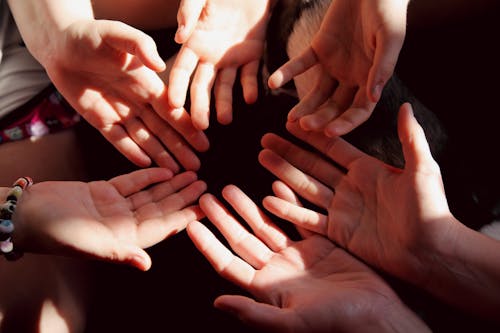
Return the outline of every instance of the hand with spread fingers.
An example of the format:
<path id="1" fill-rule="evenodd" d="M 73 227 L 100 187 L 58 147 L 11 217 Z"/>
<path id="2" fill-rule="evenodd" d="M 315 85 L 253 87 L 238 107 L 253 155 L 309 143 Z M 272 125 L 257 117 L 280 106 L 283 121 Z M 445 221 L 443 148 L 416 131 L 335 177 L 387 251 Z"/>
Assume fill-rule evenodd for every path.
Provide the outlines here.
<path id="1" fill-rule="evenodd" d="M 36 183 L 24 191 L 18 200 L 12 221 L 15 228 L 12 234 L 13 248 L 28 252 L 74 256 L 127 264 L 146 271 L 151 265 L 151 259 L 143 249 L 150 247 L 183 230 L 189 222 L 202 218 L 203 214 L 197 205 L 197 200 L 206 189 L 205 183 L 197 180 L 196 173 L 188 171 L 174 176 L 171 170 L 160 168 L 152 168 L 140 170 L 105 181 L 81 182 L 59 181 L 51 181 Z"/>
<path id="2" fill-rule="evenodd" d="M 295 203 L 271 196 L 264 199 L 264 207 L 276 215 L 301 227 L 326 236 L 340 246 L 362 259 L 367 263 L 427 290 L 445 301 L 475 313 L 494 317 L 494 309 L 499 305 L 500 285 L 497 281 L 500 276 L 500 266 L 492 254 L 500 250 L 500 243 L 464 226 L 451 213 L 448 206 L 439 167 L 432 157 L 423 131 L 414 117 L 409 103 L 401 107 L 398 119 L 398 129 L 406 163 L 404 170 L 394 168 L 364 153 L 340 138 L 330 138 L 321 133 L 303 131 L 296 122 L 286 124 L 288 129 L 294 136 L 315 148 L 317 152 L 301 148 L 273 134 L 268 134 L 261 139 L 264 149 L 259 156 L 260 163 L 281 180 L 298 195 L 312 204 L 313 208 L 304 208 Z M 472 297 L 482 299 L 481 309 L 466 301 Z M 454 292 L 460 288 L 461 294 Z"/>
<path id="3" fill-rule="evenodd" d="M 256 101 L 258 93 L 258 86 L 257 79 L 259 64 L 264 51 L 265 32 L 270 14 L 272 0 L 245 1 L 217 0 L 183 0 L 179 6 L 178 17 L 178 30 L 174 39 L 182 45 L 169 76 L 169 86 L 168 97 L 172 107 L 179 108 L 184 106 L 188 87 L 190 91 L 191 115 L 195 128 L 205 130 L 209 125 L 209 113 L 212 88 L 214 89 L 216 113 L 218 121 L 223 124 L 229 124 L 232 120 L 232 100 L 234 83 L 239 71 L 244 98 L 247 103 L 252 103 Z"/>
<path id="4" fill-rule="evenodd" d="M 408 0 L 333 0 L 327 9 L 321 25 L 311 41 L 310 45 L 300 54 L 291 59 L 271 75 L 268 82 L 270 87 L 274 89 L 280 87 L 296 76 L 315 66 L 321 66 L 326 75 L 318 77 L 314 87 L 289 113 L 289 121 L 300 120 L 305 129 L 324 132 L 331 137 L 344 135 L 368 119 L 380 97 L 384 86 L 393 73 L 406 33 L 406 16 Z"/>
<path id="5" fill-rule="evenodd" d="M 200 200 L 200 206 L 214 225 L 223 235 L 236 255 L 220 242 L 209 229 L 199 222 L 193 222 L 188 225 L 188 233 L 196 246 L 220 275 L 252 294 L 257 300 L 241 295 L 222 295 L 215 300 L 215 307 L 235 315 L 244 322 L 261 330 L 275 332 L 291 331 L 298 332 L 321 332 L 344 331 L 358 332 L 378 330 L 389 331 L 391 326 L 406 331 L 427 331 L 425 324 L 403 304 L 391 289 L 375 272 L 324 237 L 318 234 L 308 233 L 303 240 L 293 241 L 281 230 L 237 187 L 230 185 L 223 189 L 223 197 L 254 231 L 252 235 L 213 195 L 205 194 Z"/>
<path id="6" fill-rule="evenodd" d="M 165 64 L 158 54 L 154 40 L 143 32 L 119 21 L 101 20 L 94 19 L 90 0 L 80 0 L 69 3 L 65 1 L 45 1 L 9 1 L 10 5 L 23 39 L 30 51 L 45 69 L 57 89 L 71 105 L 78 112 L 127 158 L 140 167 L 147 167 L 154 161 L 159 166 L 179 171 L 179 163 L 187 170 L 198 170 L 200 162 L 193 150 L 205 151 L 209 144 L 204 133 L 194 128 L 188 114 L 182 108 L 176 109 L 169 106 L 166 86 L 157 73 L 165 69 Z M 45 20 L 38 20 L 42 15 Z"/>

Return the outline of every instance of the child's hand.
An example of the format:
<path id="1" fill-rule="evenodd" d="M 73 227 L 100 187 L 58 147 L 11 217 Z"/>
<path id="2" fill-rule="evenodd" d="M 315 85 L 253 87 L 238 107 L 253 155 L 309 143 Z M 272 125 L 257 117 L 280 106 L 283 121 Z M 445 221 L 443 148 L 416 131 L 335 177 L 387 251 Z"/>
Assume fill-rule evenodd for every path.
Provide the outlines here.
<path id="1" fill-rule="evenodd" d="M 196 174 L 190 171 L 174 176 L 170 169 L 152 168 L 140 170 L 105 181 L 96 181 L 88 183 L 78 182 L 46 182 L 36 183 L 22 194 L 13 217 L 15 229 L 13 235 L 13 245 L 24 251 L 75 256 L 128 264 L 146 271 L 151 265 L 151 259 L 143 249 L 154 245 L 184 229 L 189 222 L 200 219 L 204 215 L 195 203 L 206 188 L 205 182 L 196 180 Z"/>
<path id="2" fill-rule="evenodd" d="M 209 125 L 209 113 L 211 92 L 214 85 L 216 104 L 217 118 L 220 123 L 227 124 L 232 121 L 232 103 L 233 85 L 239 69 L 240 79 L 243 90 L 244 98 L 247 103 L 255 102 L 258 92 L 257 76 L 260 60 L 263 53 L 266 27 L 270 14 L 270 0 L 247 1 L 221 0 L 189 1 L 183 0 L 180 5 L 178 17 L 179 28 L 176 34 L 176 41 L 183 44 L 171 71 L 169 82 L 169 101 L 174 108 L 184 107 L 187 90 L 190 85 L 191 115 L 194 126 L 198 129 L 205 130 Z"/>
<path id="3" fill-rule="evenodd" d="M 42 57 L 42 62 L 55 86 L 75 109 L 126 157 L 139 166 L 148 166 L 153 159 L 159 166 L 170 168 L 176 172 L 180 169 L 174 157 L 188 170 L 195 170 L 199 168 L 200 161 L 190 147 L 202 152 L 208 148 L 208 140 L 204 134 L 193 127 L 189 115 L 182 108 L 174 109 L 169 106 L 167 99 L 167 87 L 156 73 L 163 70 L 165 65 L 157 52 L 155 43 L 148 35 L 121 22 L 100 20 L 80 20 L 71 24 L 61 32 L 60 36 L 55 37 L 50 56 Z"/>

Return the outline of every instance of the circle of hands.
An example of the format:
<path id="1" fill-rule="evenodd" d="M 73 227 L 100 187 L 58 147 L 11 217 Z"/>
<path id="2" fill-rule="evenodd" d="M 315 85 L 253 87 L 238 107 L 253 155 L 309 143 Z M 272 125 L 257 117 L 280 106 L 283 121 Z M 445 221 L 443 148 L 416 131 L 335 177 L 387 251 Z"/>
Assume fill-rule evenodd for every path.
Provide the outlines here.
<path id="1" fill-rule="evenodd" d="M 251 103 L 257 98 L 257 72 L 264 45 L 265 28 L 270 14 L 270 1 L 183 0 L 180 5 L 176 38 L 182 45 L 170 74 L 168 87 L 156 74 L 165 68 L 152 39 L 140 31 L 114 21 L 77 22 L 61 32 L 66 36 L 57 47 L 59 57 L 47 63 L 47 71 L 56 86 L 75 109 L 124 155 L 142 168 L 154 161 L 160 168 L 143 169 L 105 181 L 82 183 L 43 182 L 32 186 L 21 199 L 17 216 L 21 217 L 31 210 L 51 212 L 45 221 L 41 213 L 38 220 L 16 226 L 25 236 L 17 241 L 28 250 L 42 249 L 49 253 L 64 253 L 129 264 L 144 270 L 150 267 L 151 261 L 145 249 L 186 228 L 193 242 L 220 274 L 250 292 L 257 301 L 244 296 L 224 295 L 215 301 L 217 307 L 236 314 L 247 323 L 269 330 L 282 330 L 287 327 L 309 332 L 313 326 L 331 329 L 359 330 L 382 310 L 405 308 L 397 295 L 367 264 L 407 280 L 425 276 L 425 255 L 414 251 L 422 243 L 435 241 L 436 228 L 447 229 L 439 221 L 450 215 L 437 165 L 430 154 L 423 132 L 413 116 L 409 105 L 402 106 L 398 122 L 406 163 L 405 170 L 395 169 L 361 152 L 336 135 L 350 130 L 368 118 L 380 94 L 379 87 L 393 73 L 372 45 L 356 39 L 383 35 L 378 31 L 357 31 L 349 42 L 353 49 L 343 49 L 344 40 L 333 44 L 343 51 L 336 53 L 339 62 L 348 54 L 358 54 L 344 72 L 336 72 L 336 66 L 326 68 L 332 76 L 329 82 L 317 82 L 319 96 L 309 95 L 291 112 L 287 126 L 290 133 L 314 147 L 316 152 L 303 149 L 273 134 L 266 135 L 262 141 L 261 164 L 280 179 L 273 186 L 274 195 L 264 199 L 263 205 L 271 213 L 296 225 L 302 237 L 299 241 L 292 240 L 238 188 L 229 184 L 222 193 L 228 203 L 252 229 L 253 233 L 244 228 L 222 203 L 210 194 L 204 194 L 207 185 L 195 177 L 200 161 L 194 152 L 208 149 L 208 140 L 202 130 L 208 127 L 211 90 L 215 92 L 217 120 L 227 125 L 232 120 L 232 92 L 238 70 L 246 102 Z M 329 55 L 323 28 L 303 57 L 284 65 L 270 80 L 271 87 L 277 87 Z M 205 216 L 220 230 L 235 254 L 198 221 Z M 365 2 L 336 0 L 337 6 L 367 6 Z M 360 63 L 364 63 L 354 82 L 343 82 Z M 190 85 L 191 115 L 184 108 L 185 96 Z M 433 200 L 434 211 L 420 210 L 427 200 Z M 350 26 L 357 24 L 357 17 L 346 17 L 344 22 Z M 334 130 L 322 131 L 331 124 L 347 122 Z M 304 207 L 300 200 L 313 204 L 317 209 Z M 369 9 L 362 7 L 359 11 L 365 16 Z M 373 11 L 376 23 L 380 11 Z M 408 208 L 403 202 L 417 202 Z M 359 45 L 367 45 L 368 50 L 359 49 Z M 232 25 L 227 16 L 239 23 Z M 38 233 L 44 237 L 29 237 Z"/>

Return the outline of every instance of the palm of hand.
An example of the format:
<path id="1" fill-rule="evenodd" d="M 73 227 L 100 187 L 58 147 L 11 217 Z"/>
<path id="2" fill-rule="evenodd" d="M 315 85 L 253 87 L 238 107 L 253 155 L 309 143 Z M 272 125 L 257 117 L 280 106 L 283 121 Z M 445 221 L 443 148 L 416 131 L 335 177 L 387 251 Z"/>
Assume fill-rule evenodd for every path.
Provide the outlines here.
<path id="1" fill-rule="evenodd" d="M 24 249 L 30 251 L 54 253 L 92 257 L 103 260 L 126 261 L 131 253 L 137 254 L 137 250 L 149 247 L 185 228 L 187 223 L 200 217 L 199 209 L 192 205 L 205 189 L 204 183 L 196 180 L 196 175 L 190 171 L 172 177 L 172 173 L 164 169 L 142 169 L 135 172 L 114 178 L 109 181 L 99 181 L 87 183 L 77 182 L 44 182 L 33 185 L 23 197 L 22 209 L 19 213 L 19 221 L 29 220 L 22 215 L 34 216 L 33 212 L 38 212 L 36 222 L 31 218 L 29 224 L 21 224 L 20 228 L 25 238 L 21 243 L 33 247 Z"/>
<path id="2" fill-rule="evenodd" d="M 62 94 L 77 111 L 122 153 L 133 162 L 141 166 L 147 166 L 152 162 L 144 151 L 149 147 L 157 144 L 154 133 L 151 133 L 152 124 L 162 124 L 162 120 L 153 110 L 161 114 L 168 110 L 165 85 L 154 71 L 146 66 L 140 57 L 126 51 L 142 52 L 137 45 L 122 37 L 125 32 L 138 43 L 144 43 L 147 38 L 131 28 L 117 22 L 105 21 L 78 22 L 67 28 L 62 44 L 58 46 L 57 56 L 45 66 L 51 79 Z M 156 160 L 159 165 L 177 169 L 177 164 L 170 158 L 160 157 Z M 122 47 L 130 47 L 134 50 L 122 50 Z"/>
<path id="3" fill-rule="evenodd" d="M 232 66 L 240 66 L 255 60 L 259 60 L 263 51 L 265 32 L 268 15 L 268 0 L 261 0 L 254 2 L 243 1 L 236 4 L 232 1 L 223 0 L 208 1 L 192 34 L 183 46 L 192 50 L 199 57 L 200 61 L 210 63 L 217 67 Z"/>
<path id="4" fill-rule="evenodd" d="M 416 195 L 415 191 L 402 192 L 402 190 L 411 188 L 409 176 L 367 155 L 350 164 L 348 172 L 335 188 L 335 193 L 328 208 L 328 237 L 373 265 L 392 272 L 398 271 L 403 267 L 413 267 L 408 263 L 417 259 L 408 256 L 409 250 L 419 242 L 422 232 L 417 224 L 411 225 L 408 221 L 417 221 L 414 217 L 418 215 L 417 207 L 409 207 L 404 204 L 413 201 Z"/>
<path id="5" fill-rule="evenodd" d="M 336 7 L 329 10 L 331 17 L 323 21 L 324 23 L 311 44 L 318 58 L 330 75 L 341 83 L 349 87 L 365 87 L 368 78 L 368 74 L 373 62 L 375 50 L 375 38 L 376 32 L 370 30 L 374 26 L 378 27 L 381 25 L 373 22 L 372 15 L 376 15 L 371 7 L 362 12 L 362 8 L 367 7 L 366 2 L 337 0 L 333 2 L 331 6 Z M 362 17 L 368 13 L 368 17 Z"/>
<path id="6" fill-rule="evenodd" d="M 317 326 L 322 327 L 336 328 L 335 318 L 339 316 L 352 318 L 352 322 L 345 320 L 350 325 L 358 325 L 356 321 L 368 315 L 376 308 L 385 304 L 394 302 L 397 298 L 391 290 L 373 271 L 322 236 L 314 235 L 295 243 L 276 254 L 266 265 L 256 272 L 250 291 L 267 303 L 286 309 L 294 310 L 297 316 L 296 321 L 304 328 Z M 314 319 L 314 323 L 301 322 L 305 318 Z M 347 308 L 356 308 L 356 313 L 350 312 Z M 317 321 L 326 321 L 319 326 Z"/>

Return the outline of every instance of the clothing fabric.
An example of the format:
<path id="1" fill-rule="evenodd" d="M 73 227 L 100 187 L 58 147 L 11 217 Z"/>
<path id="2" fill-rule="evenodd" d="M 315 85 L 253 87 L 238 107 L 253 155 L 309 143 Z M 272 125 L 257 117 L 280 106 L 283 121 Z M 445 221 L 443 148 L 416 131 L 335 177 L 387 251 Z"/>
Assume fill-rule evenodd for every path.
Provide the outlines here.
<path id="1" fill-rule="evenodd" d="M 0 125 L 0 143 L 41 136 L 74 126 L 81 118 L 63 98 L 51 83 L 44 69 L 30 53 L 23 43 L 21 36 L 10 11 L 6 0 L 0 0 Z"/>
<path id="2" fill-rule="evenodd" d="M 50 81 L 44 69 L 30 53 L 24 45 L 20 34 L 11 13 L 6 0 L 0 0 L 0 118 L 4 117 L 10 112 L 21 106 L 46 87 L 50 85 Z"/>

